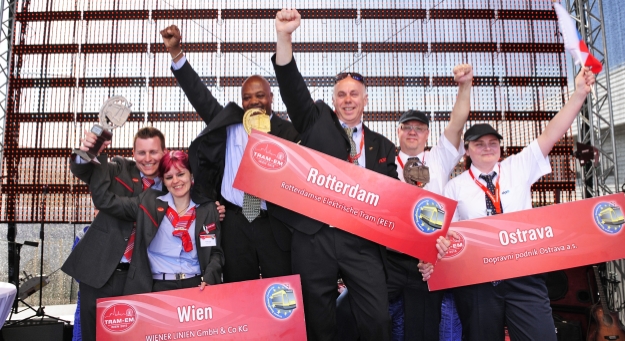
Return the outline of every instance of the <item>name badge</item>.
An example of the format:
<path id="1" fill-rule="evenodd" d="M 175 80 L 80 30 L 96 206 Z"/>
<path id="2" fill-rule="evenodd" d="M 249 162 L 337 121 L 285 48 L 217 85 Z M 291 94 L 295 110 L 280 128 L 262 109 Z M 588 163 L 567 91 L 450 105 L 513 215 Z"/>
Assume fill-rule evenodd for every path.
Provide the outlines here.
<path id="1" fill-rule="evenodd" d="M 216 246 L 216 238 L 215 234 L 201 234 L 199 235 L 200 239 L 200 246 L 203 247 L 207 247 Z"/>

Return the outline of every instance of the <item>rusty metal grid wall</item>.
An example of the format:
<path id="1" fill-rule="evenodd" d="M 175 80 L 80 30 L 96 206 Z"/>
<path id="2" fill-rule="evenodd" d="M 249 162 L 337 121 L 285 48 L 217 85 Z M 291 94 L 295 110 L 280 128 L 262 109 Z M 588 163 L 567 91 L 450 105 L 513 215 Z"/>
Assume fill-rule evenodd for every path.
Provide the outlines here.
<path id="1" fill-rule="evenodd" d="M 364 119 L 369 126 L 396 142 L 397 115 L 410 108 L 424 110 L 432 115 L 429 145 L 435 144 L 448 121 L 457 91 L 452 78 L 452 68 L 456 63 L 467 62 L 473 64 L 475 76 L 469 125 L 479 122 L 490 122 L 504 135 L 503 156 L 516 153 L 542 132 L 547 123 L 565 102 L 568 90 L 564 49 L 550 1 L 509 0 L 505 1 L 462 0 L 386 1 L 310 1 L 100 0 L 34 0 L 18 2 L 13 50 L 10 66 L 11 76 L 1 177 L 0 222 L 31 222 L 76 223 L 89 222 L 93 215 L 87 187 L 70 175 L 68 158 L 83 132 L 95 123 L 100 106 L 110 96 L 123 95 L 132 103 L 133 115 L 124 127 L 114 131 L 113 147 L 108 153 L 130 156 L 134 131 L 143 126 L 152 125 L 164 131 L 168 148 L 186 148 L 204 125 L 176 84 L 169 69 L 171 60 L 160 39 L 159 30 L 174 23 L 181 28 L 187 58 L 220 102 L 240 101 L 240 83 L 251 74 L 261 74 L 270 80 L 274 94 L 274 109 L 283 115 L 285 110 L 276 85 L 270 58 L 275 49 L 274 16 L 279 7 L 299 8 L 303 18 L 302 25 L 294 36 L 295 57 L 314 97 L 331 103 L 333 75 L 342 71 L 358 71 L 367 77 L 369 100 Z M 557 195 L 563 202 L 575 200 L 575 179 L 571 135 L 567 135 L 550 153 L 553 172 L 534 185 L 534 202 L 536 206 L 553 203 Z M 49 186 L 44 213 L 39 209 L 44 184 Z"/>

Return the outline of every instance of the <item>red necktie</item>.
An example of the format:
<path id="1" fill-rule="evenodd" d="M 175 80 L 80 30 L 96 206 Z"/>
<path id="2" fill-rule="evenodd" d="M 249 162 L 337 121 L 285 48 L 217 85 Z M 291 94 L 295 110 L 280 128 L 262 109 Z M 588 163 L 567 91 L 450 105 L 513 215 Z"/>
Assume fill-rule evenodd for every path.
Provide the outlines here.
<path id="1" fill-rule="evenodd" d="M 136 230 L 136 223 L 135 223 L 132 230 L 130 237 L 129 237 L 127 246 L 125 250 L 124 255 L 129 262 L 130 262 L 132 257 L 134 245 Z M 155 181 L 155 180 L 147 178 L 148 177 L 143 177 L 142 180 L 143 185 L 143 189 L 144 191 L 154 185 Z"/>
<path id="2" fill-rule="evenodd" d="M 189 227 L 196 217 L 196 212 L 195 207 L 191 207 L 184 215 L 180 217 L 177 213 L 172 207 L 168 207 L 166 215 L 170 221 L 174 228 L 172 235 L 181 238 L 183 247 L 185 252 L 189 252 L 193 250 L 193 246 L 190 235 L 188 232 Z"/>

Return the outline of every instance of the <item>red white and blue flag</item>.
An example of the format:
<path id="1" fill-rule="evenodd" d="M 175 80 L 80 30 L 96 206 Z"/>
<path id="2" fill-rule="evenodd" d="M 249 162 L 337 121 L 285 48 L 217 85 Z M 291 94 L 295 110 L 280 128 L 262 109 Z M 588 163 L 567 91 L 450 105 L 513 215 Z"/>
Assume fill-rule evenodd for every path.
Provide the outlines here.
<path id="1" fill-rule="evenodd" d="M 576 65 L 582 65 L 590 68 L 593 73 L 597 74 L 601 72 L 602 68 L 602 64 L 590 53 L 586 44 L 577 30 L 574 22 L 567 10 L 559 3 L 554 2 L 553 5 L 558 18 L 559 27 L 564 41 L 564 47 L 572 56 Z"/>

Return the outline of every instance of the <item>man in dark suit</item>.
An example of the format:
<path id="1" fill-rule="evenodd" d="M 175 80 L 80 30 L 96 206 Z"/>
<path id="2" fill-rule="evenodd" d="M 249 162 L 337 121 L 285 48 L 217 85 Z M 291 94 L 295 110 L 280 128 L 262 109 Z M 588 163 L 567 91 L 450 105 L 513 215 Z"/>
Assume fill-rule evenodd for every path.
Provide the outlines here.
<path id="1" fill-rule="evenodd" d="M 172 58 L 172 71 L 187 98 L 205 122 L 207 126 L 192 143 L 189 150 L 191 170 L 196 179 L 203 179 L 195 184 L 192 194 L 193 201 L 199 204 L 206 200 L 216 200 L 221 197 L 228 213 L 222 224 L 222 244 L 226 261 L 224 268 L 224 282 L 233 282 L 263 278 L 282 276 L 291 274 L 291 232 L 283 223 L 272 216 L 276 207 L 270 203 L 260 202 L 260 211 L 254 216 L 245 216 L 243 211 L 248 195 L 232 187 L 248 138 L 242 123 L 244 111 L 255 108 L 263 109 L 270 118 L 270 134 L 295 142 L 299 141 L 299 135 L 290 122 L 280 119 L 272 110 L 273 95 L 267 80 L 259 75 L 252 76 L 244 81 L 241 92 L 243 109 L 231 101 L 224 107 L 216 100 L 187 61 L 180 45 L 181 35 L 177 26 L 171 26 L 161 31 L 162 38 Z"/>
<path id="2" fill-rule="evenodd" d="M 303 291 L 308 340 L 331 340 L 336 336 L 335 301 L 337 294 L 337 278 L 340 274 L 350 293 L 350 303 L 362 338 L 373 340 L 390 340 L 390 324 L 384 263 L 386 249 L 380 245 L 303 216 L 281 210 L 275 215 L 294 228 L 292 248 L 293 270 L 301 275 Z M 395 159 L 396 151 L 394 144 L 384 137 L 368 129 L 362 122 L 363 111 L 368 99 L 364 77 L 355 73 L 345 73 L 337 75 L 333 97 L 334 110 L 322 101 L 314 102 L 292 56 L 291 36 L 300 24 L 300 14 L 295 10 L 282 10 L 276 15 L 277 51 L 273 61 L 281 95 L 296 129 L 300 132 L 303 145 L 343 160 L 351 162 L 388 176 L 397 178 Z"/>
<path id="3" fill-rule="evenodd" d="M 61 270 L 79 281 L 79 289 L 81 293 L 81 328 L 83 340 L 95 340 L 96 313 L 96 299 L 145 292 L 137 289 L 133 282 L 141 279 L 135 274 L 141 271 L 131 262 L 134 245 L 134 224 L 117 218 L 104 212 L 100 212 L 93 221 L 89 230 L 71 253 L 63 265 Z M 150 187 L 159 191 L 163 190 L 161 181 L 157 175 L 159 162 L 166 150 L 164 136 L 160 131 L 152 127 L 146 127 L 139 130 L 135 136 L 133 151 L 134 161 L 119 157 L 114 158 L 109 165 L 110 173 L 110 191 L 120 196 L 134 197 Z M 76 177 L 89 184 L 94 170 L 94 165 L 83 160 L 75 154 L 71 158 L 70 169 Z M 80 149 L 87 150 L 95 144 L 96 136 L 92 133 L 85 133 Z M 103 145 L 101 151 L 110 143 Z"/>

